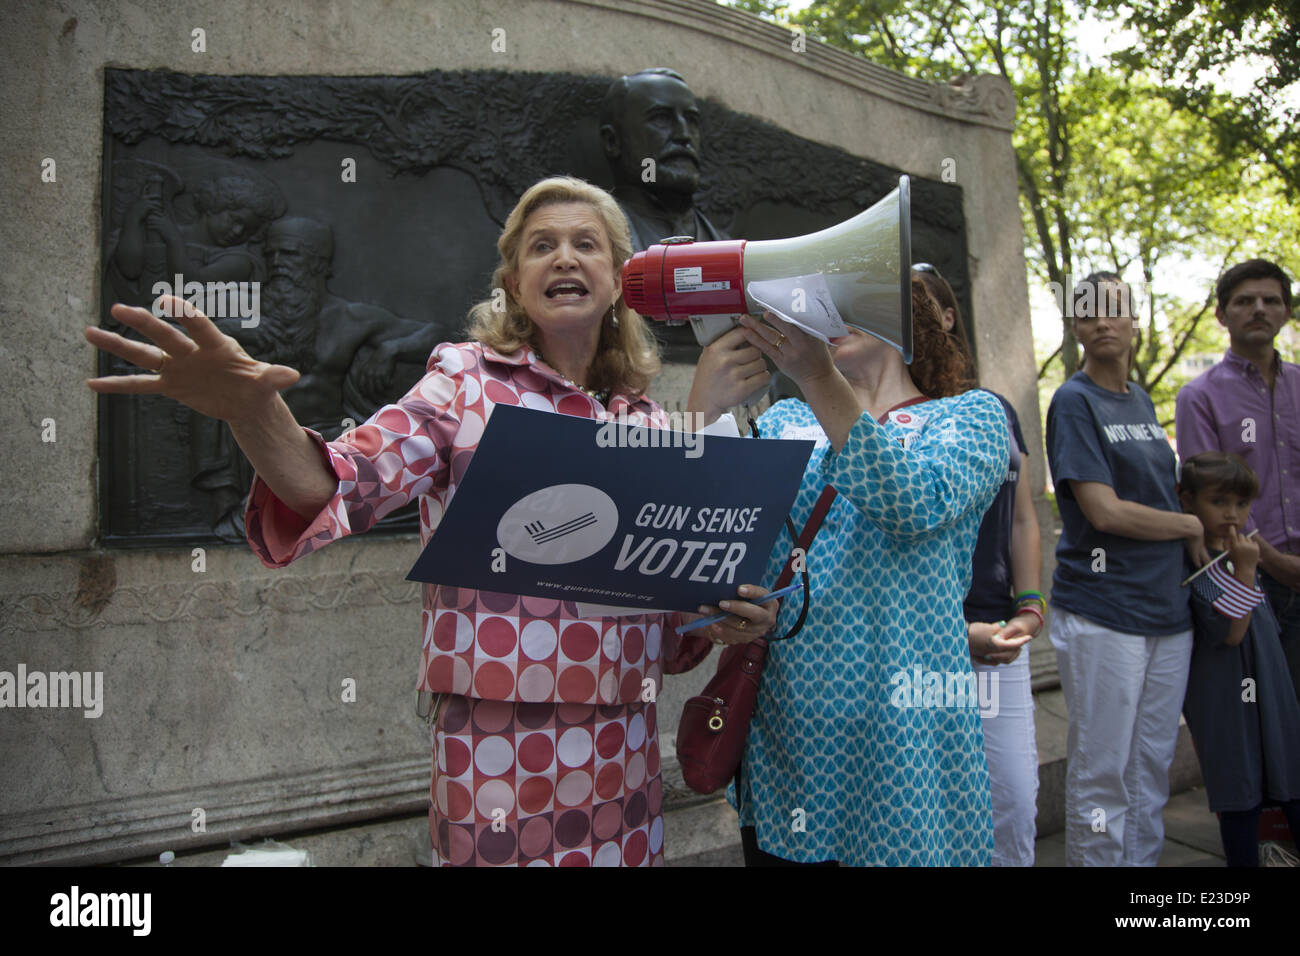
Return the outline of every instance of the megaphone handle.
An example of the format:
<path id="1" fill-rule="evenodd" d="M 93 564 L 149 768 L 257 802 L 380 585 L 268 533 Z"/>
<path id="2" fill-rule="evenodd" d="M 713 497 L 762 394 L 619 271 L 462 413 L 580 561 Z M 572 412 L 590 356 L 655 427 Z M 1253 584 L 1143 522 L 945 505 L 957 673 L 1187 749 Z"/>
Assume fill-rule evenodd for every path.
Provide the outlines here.
<path id="1" fill-rule="evenodd" d="M 705 315 L 690 317 L 691 326 L 699 344 L 704 348 L 736 326 L 739 315 Z"/>
<path id="2" fill-rule="evenodd" d="M 731 315 L 715 315 L 691 316 L 690 321 L 698 343 L 705 348 L 722 335 L 738 325 L 739 314 Z M 767 394 L 769 386 L 762 386 L 742 401 L 741 405 L 748 409 L 759 404 Z"/>

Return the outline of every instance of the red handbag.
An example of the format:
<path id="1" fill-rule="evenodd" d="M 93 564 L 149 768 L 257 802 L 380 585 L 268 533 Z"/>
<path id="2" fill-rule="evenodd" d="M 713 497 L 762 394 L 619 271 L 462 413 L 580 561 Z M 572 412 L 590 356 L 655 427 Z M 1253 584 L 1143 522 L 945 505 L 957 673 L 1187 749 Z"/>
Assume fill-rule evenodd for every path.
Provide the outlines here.
<path id="1" fill-rule="evenodd" d="M 749 642 L 730 646 L 722 654 L 715 674 L 699 696 L 692 697 L 685 703 L 678 727 L 676 749 L 685 782 L 698 793 L 711 794 L 737 776 L 767 654 L 769 641 L 761 637 Z M 796 544 L 805 556 L 836 494 L 834 487 L 826 486 Z M 793 576 L 796 550 L 792 552 L 773 590 L 786 586 Z"/>

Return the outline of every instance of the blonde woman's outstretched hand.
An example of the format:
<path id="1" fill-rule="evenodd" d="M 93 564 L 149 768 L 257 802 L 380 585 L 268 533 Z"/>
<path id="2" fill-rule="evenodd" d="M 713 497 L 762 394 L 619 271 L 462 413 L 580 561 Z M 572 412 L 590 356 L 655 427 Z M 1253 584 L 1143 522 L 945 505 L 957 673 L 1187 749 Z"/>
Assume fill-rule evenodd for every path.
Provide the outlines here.
<path id="1" fill-rule="evenodd" d="M 135 341 L 97 327 L 86 328 L 84 336 L 94 346 L 147 370 L 151 373 L 102 377 L 87 380 L 90 389 L 103 394 L 160 394 L 180 402 L 206 416 L 234 423 L 250 420 L 268 411 L 278 392 L 296 383 L 300 374 L 288 366 L 267 364 L 253 359 L 234 338 L 222 333 L 204 314 L 183 299 L 169 296 L 159 299 L 158 306 L 164 315 L 174 316 L 185 331 L 177 329 L 147 309 L 116 304 L 110 311 L 116 320 L 140 333 L 153 344 Z"/>

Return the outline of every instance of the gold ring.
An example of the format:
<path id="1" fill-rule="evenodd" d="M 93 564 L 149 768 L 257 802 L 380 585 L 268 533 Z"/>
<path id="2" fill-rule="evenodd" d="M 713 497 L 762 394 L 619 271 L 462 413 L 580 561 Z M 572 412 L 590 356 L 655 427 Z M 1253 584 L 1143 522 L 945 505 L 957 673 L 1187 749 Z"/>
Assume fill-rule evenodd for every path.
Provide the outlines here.
<path id="1" fill-rule="evenodd" d="M 166 363 L 171 356 L 162 350 L 160 363 L 157 369 L 153 373 L 160 375 L 165 367 Z"/>
<path id="2" fill-rule="evenodd" d="M 787 336 L 783 333 L 779 333 L 780 337 L 774 344 L 776 349 L 780 351 L 784 343 L 787 340 Z"/>
<path id="3" fill-rule="evenodd" d="M 741 623 L 736 625 L 732 625 L 734 629 L 743 631 L 747 629 L 749 623 L 750 623 L 749 619 L 741 618 Z"/>

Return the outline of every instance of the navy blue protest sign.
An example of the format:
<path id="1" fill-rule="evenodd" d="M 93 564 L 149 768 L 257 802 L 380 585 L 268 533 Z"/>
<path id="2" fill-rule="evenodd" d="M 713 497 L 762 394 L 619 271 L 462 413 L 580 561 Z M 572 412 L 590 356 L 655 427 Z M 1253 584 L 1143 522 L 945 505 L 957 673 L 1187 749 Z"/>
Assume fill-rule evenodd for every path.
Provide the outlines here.
<path id="1" fill-rule="evenodd" d="M 772 586 L 760 577 L 795 496 L 814 442 L 757 440 L 640 428 L 497 404 L 447 512 L 407 579 L 453 586 L 631 608 L 689 610 L 733 596 L 742 582 Z"/>

